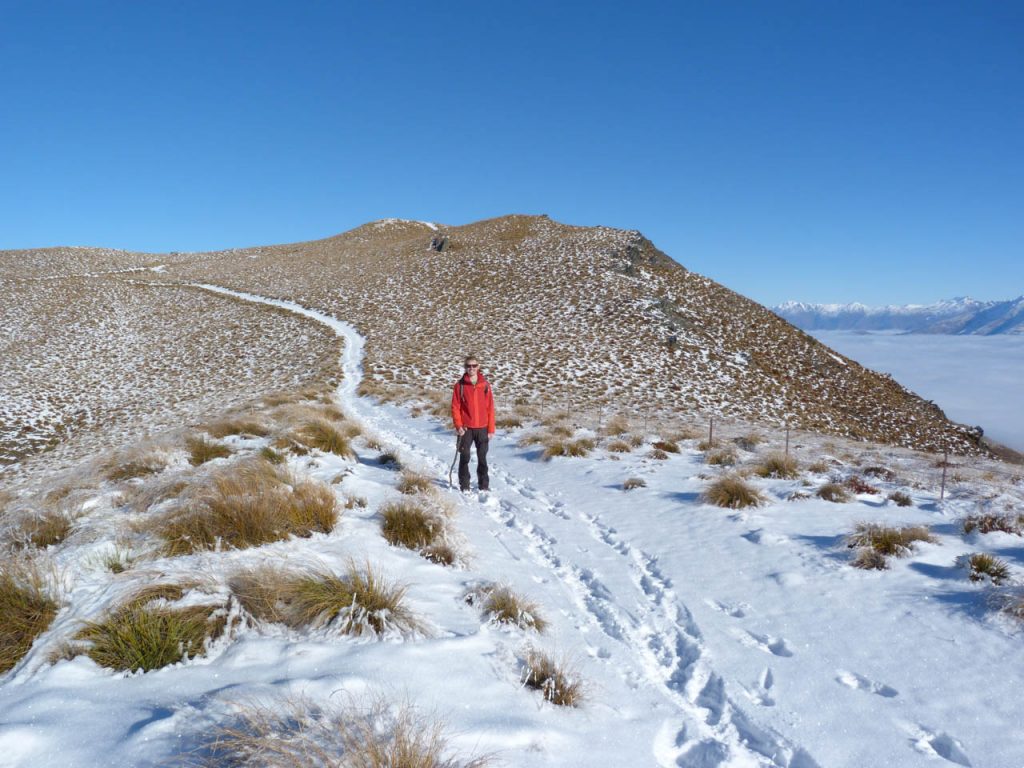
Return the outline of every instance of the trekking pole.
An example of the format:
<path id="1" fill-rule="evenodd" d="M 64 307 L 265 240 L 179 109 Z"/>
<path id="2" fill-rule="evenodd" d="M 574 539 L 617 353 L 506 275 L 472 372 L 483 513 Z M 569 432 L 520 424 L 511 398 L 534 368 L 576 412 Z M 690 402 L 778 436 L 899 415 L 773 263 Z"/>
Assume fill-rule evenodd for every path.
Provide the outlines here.
<path id="1" fill-rule="evenodd" d="M 456 449 L 455 456 L 449 470 L 448 477 L 448 485 L 449 489 L 453 488 L 452 477 L 453 472 L 460 453 L 462 435 L 461 437 L 457 432 L 456 437 Z"/>

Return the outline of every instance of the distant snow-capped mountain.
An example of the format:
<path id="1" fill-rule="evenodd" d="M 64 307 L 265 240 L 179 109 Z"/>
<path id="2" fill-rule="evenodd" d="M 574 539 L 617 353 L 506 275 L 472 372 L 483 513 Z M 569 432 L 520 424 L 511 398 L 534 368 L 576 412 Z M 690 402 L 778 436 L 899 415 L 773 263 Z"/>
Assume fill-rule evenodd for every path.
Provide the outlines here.
<path id="1" fill-rule="evenodd" d="M 959 297 L 930 304 L 893 305 L 873 307 L 860 303 L 840 304 L 819 304 L 789 301 L 771 308 L 775 313 L 803 330 L 901 331 L 909 333 L 990 335 L 1001 334 L 1024 334 L 1024 295 L 1008 301 L 980 301 L 967 297 Z"/>

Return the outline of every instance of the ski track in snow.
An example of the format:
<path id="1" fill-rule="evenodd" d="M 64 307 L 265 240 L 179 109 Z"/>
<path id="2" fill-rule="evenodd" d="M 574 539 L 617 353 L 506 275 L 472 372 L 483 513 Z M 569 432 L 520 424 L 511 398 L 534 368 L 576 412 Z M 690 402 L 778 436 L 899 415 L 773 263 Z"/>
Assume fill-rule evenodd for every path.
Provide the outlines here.
<path id="1" fill-rule="evenodd" d="M 714 669 L 694 617 L 659 570 L 656 558 L 620 538 L 616 530 L 591 513 L 575 511 L 563 501 L 555 500 L 500 467 L 494 469 L 492 482 L 502 494 L 482 499 L 481 508 L 498 527 L 492 534 L 514 560 L 530 559 L 539 568 L 538 572 L 562 584 L 587 624 L 580 627 L 592 657 L 614 665 L 628 685 L 658 689 L 678 714 L 664 722 L 652 751 L 660 766 L 781 766 L 785 768 L 816 768 L 817 764 L 806 751 L 771 729 L 756 724 L 737 706 L 726 690 L 725 681 Z M 393 431 L 373 403 L 355 394 L 362 375 L 364 339 L 349 323 L 291 302 L 262 297 L 207 284 L 195 284 L 205 290 L 285 309 L 323 323 L 345 340 L 342 358 L 343 378 L 336 392 L 343 407 L 409 456 L 443 477 L 448 469 L 437 457 L 452 449 L 440 435 L 425 435 L 433 444 L 422 446 Z M 596 542 L 618 556 L 608 559 L 574 546 L 569 553 L 558 544 L 557 528 L 565 524 L 576 526 L 582 521 Z M 778 657 L 793 655 L 783 639 L 745 632 L 740 641 Z M 774 704 L 769 692 L 775 678 L 768 667 L 752 691 L 743 691 L 758 706 Z M 939 754 L 952 751 L 942 739 L 918 739 Z M 612 594 L 608 583 L 631 583 L 633 595 Z M 712 608 L 742 618 L 743 609 L 715 603 Z M 591 629 L 604 638 L 590 643 Z M 602 575 L 611 566 L 619 572 Z M 515 534 L 509 541 L 502 532 Z M 540 525 L 541 519 L 555 534 Z"/>

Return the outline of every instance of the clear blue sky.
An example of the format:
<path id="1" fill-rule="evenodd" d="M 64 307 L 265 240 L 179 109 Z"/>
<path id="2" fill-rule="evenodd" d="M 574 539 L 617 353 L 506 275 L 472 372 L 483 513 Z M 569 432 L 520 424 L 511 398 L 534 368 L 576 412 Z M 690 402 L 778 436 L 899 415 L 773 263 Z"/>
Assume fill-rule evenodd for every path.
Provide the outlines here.
<path id="1" fill-rule="evenodd" d="M 75 244 L 153 251 L 198 250 L 314 239 L 389 215 L 459 224 L 507 213 L 546 213 L 560 221 L 639 229 L 678 261 L 766 304 L 784 300 L 892 302 L 924 301 L 960 294 L 1006 299 L 1024 291 L 1024 3 L 944 2 L 463 2 L 65 2 L 0 0 L 0 249 Z"/>

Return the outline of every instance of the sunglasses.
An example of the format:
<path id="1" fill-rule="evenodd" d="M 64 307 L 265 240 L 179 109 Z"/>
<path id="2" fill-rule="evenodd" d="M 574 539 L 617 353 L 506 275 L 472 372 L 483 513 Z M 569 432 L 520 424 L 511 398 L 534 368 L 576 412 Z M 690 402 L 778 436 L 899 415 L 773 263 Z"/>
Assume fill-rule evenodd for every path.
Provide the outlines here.
<path id="1" fill-rule="evenodd" d="M 465 368 L 469 369 L 470 368 L 479 368 L 479 364 L 467 364 L 466 363 Z"/>

